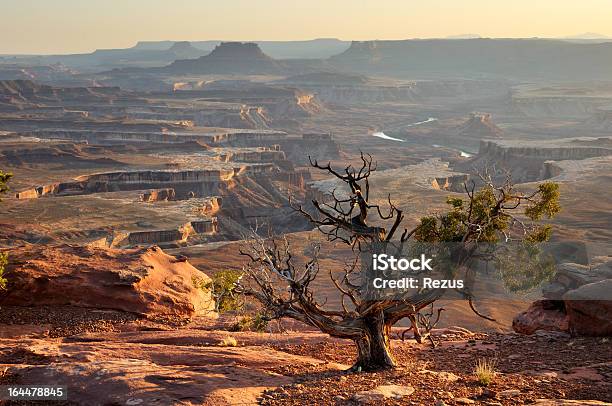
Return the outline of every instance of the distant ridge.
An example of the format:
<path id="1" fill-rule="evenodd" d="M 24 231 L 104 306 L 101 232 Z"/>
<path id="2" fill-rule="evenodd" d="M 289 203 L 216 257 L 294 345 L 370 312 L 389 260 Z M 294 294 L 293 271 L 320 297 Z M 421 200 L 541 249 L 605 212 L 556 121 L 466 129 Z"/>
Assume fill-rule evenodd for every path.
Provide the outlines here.
<path id="1" fill-rule="evenodd" d="M 340 53 L 347 49 L 350 45 L 350 41 L 346 41 L 333 38 L 319 38 L 310 40 L 288 41 L 257 41 L 251 40 L 238 42 L 249 42 L 256 43 L 261 49 L 265 53 L 275 59 L 314 59 L 327 58 Z M 140 41 L 131 49 L 150 50 L 163 50 L 168 48 L 177 41 Z M 204 41 L 190 41 L 192 46 L 202 51 L 210 52 L 217 46 L 224 42 L 230 42 L 222 40 L 206 40 Z"/>
<path id="2" fill-rule="evenodd" d="M 58 55 L 30 56 L 21 56 L 10 59 L 16 63 L 41 65 L 39 64 L 61 64 L 73 68 L 89 68 L 94 67 L 98 68 L 133 67 L 157 67 L 166 65 L 178 59 L 189 58 L 196 58 L 205 54 L 206 52 L 194 47 L 188 42 L 167 43 L 163 49 L 157 49 L 139 48 L 135 47 L 124 49 L 98 49 L 91 53 L 81 54 Z M 4 58 L 0 57 L 0 61 Z"/>
<path id="3" fill-rule="evenodd" d="M 346 51 L 329 59 L 332 65 L 343 70 L 367 74 L 380 74 L 411 78 L 493 78 L 523 80 L 567 81 L 596 80 L 612 80 L 612 42 L 596 43 L 575 43 L 563 40 L 545 39 L 438 39 L 382 41 L 354 41 Z"/>
<path id="4" fill-rule="evenodd" d="M 612 37 L 604 35 L 597 33 L 589 32 L 585 32 L 587 33 L 583 33 L 575 35 L 564 37 L 561 38 L 564 39 L 574 39 L 585 40 L 608 39 L 612 39 Z"/>
<path id="5" fill-rule="evenodd" d="M 451 35 L 446 37 L 446 39 L 473 39 L 482 38 L 482 36 L 478 34 L 460 34 L 456 35 Z"/>

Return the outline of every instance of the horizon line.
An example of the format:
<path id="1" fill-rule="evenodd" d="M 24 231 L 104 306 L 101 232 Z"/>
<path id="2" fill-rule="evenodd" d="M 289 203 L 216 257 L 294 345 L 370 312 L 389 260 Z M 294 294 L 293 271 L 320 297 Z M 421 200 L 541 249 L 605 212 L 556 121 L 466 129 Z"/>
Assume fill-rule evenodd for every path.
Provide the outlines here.
<path id="1" fill-rule="evenodd" d="M 442 37 L 421 37 L 386 39 L 368 39 L 364 40 L 346 39 L 335 37 L 319 37 L 304 39 L 277 39 L 237 40 L 209 39 L 182 40 L 160 39 L 148 39 L 138 40 L 129 47 L 94 48 L 93 50 L 87 51 L 46 52 L 42 53 L 31 52 L 15 53 L 4 53 L 0 50 L 0 56 L 44 56 L 89 54 L 96 51 L 109 50 L 122 50 L 134 48 L 141 43 L 150 43 L 169 42 L 173 43 L 186 42 L 190 43 L 205 42 L 217 42 L 221 43 L 226 42 L 254 43 L 269 42 L 307 42 L 321 40 L 335 40 L 343 42 L 365 42 L 388 41 L 407 41 L 430 40 L 450 40 L 454 41 L 469 40 L 506 40 L 510 39 L 519 40 L 549 40 L 566 41 L 570 42 L 575 41 L 597 41 L 612 42 L 612 37 L 603 34 L 599 37 L 588 37 L 582 38 L 578 35 L 574 36 L 558 37 L 541 37 L 537 36 L 527 37 L 501 37 L 479 36 L 477 33 L 470 37 L 473 34 L 461 34 Z M 467 36 L 462 39 L 463 35 Z"/>

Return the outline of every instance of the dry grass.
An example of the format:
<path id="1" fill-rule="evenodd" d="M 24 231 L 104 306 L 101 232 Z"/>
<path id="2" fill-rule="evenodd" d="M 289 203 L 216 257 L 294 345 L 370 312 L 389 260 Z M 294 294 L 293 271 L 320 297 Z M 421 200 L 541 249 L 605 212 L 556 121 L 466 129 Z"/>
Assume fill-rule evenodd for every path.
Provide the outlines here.
<path id="1" fill-rule="evenodd" d="M 494 359 L 487 360 L 486 358 L 482 358 L 477 361 L 474 371 L 474 375 L 476 376 L 477 380 L 480 385 L 487 386 L 494 380 L 496 373 L 495 369 L 496 363 Z"/>
<path id="2" fill-rule="evenodd" d="M 235 347 L 238 345 L 238 341 L 234 337 L 230 336 L 226 337 L 219 343 L 219 346 L 226 347 Z"/>

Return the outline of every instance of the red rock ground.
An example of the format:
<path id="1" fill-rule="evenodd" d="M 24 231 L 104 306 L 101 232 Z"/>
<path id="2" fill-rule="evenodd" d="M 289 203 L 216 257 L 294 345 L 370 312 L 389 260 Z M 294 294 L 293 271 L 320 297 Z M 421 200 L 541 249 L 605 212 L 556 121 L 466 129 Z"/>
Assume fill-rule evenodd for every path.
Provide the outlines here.
<path id="1" fill-rule="evenodd" d="M 183 326 L 162 320 L 150 321 L 122 312 L 84 313 L 69 308 L 51 311 L 43 308 L 20 312 L 13 308 L 3 308 L 0 312 L 0 383 L 61 383 L 69 385 L 69 401 L 63 404 L 104 405 L 201 405 L 253 404 L 282 405 L 355 405 L 354 394 L 384 384 L 410 385 L 416 390 L 410 396 L 396 400 L 386 399 L 383 404 L 442 405 L 468 404 L 487 405 L 517 405 L 533 403 L 538 399 L 593 399 L 612 402 L 612 342 L 601 338 L 573 338 L 549 333 L 531 336 L 495 333 L 468 334 L 457 330 L 436 331 L 440 344 L 436 349 L 407 340 L 392 340 L 392 349 L 401 367 L 394 371 L 350 374 L 343 372 L 353 361 L 354 352 L 352 343 L 334 339 L 313 331 L 295 331 L 283 333 L 228 332 L 223 321 L 195 320 Z M 496 359 L 497 376 L 488 387 L 479 386 L 472 372 L 478 358 Z M 225 347 L 220 344 L 229 335 L 237 339 L 237 347 Z"/>

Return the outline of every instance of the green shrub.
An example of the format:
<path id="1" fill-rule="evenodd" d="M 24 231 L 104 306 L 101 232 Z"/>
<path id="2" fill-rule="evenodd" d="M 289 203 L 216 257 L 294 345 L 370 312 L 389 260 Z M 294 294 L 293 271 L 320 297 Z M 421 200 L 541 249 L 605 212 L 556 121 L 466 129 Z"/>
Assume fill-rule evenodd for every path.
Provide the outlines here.
<path id="1" fill-rule="evenodd" d="M 236 285 L 242 276 L 242 272 L 234 270 L 225 270 L 217 272 L 213 275 L 211 285 L 211 290 L 219 312 L 234 311 L 243 309 L 244 305 L 243 298 L 235 293 Z"/>
<path id="2" fill-rule="evenodd" d="M 230 327 L 230 331 L 236 331 L 234 332 L 243 331 L 248 331 L 263 332 L 267 329 L 268 322 L 261 314 L 257 314 L 254 316 L 245 316 L 238 320 L 235 324 Z"/>
<path id="3" fill-rule="evenodd" d="M 4 268 L 6 265 L 8 261 L 7 262 L 8 255 L 5 253 L 0 253 L 0 290 L 2 290 L 6 289 L 7 280 L 4 277 Z"/>
<path id="4" fill-rule="evenodd" d="M 10 173 L 6 173 L 1 170 L 0 171 L 0 195 L 5 193 L 9 190 L 8 183 L 12 176 L 12 174 Z"/>
<path id="5" fill-rule="evenodd" d="M 220 312 L 241 310 L 245 307 L 241 296 L 235 293 L 236 285 L 242 276 L 242 272 L 234 270 L 223 270 L 216 273 L 211 277 L 212 281 L 208 282 L 200 278 L 194 277 L 192 280 L 194 287 L 205 290 L 210 291 L 215 303 L 215 309 Z"/>

